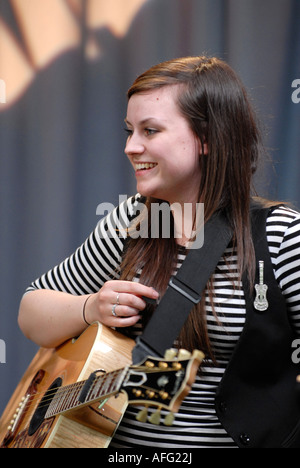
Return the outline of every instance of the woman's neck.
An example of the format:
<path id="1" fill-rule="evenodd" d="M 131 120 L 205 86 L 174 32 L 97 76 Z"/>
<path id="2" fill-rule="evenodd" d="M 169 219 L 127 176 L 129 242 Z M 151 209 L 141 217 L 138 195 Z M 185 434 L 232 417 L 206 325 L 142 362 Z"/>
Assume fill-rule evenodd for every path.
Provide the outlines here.
<path id="1" fill-rule="evenodd" d="M 204 211 L 202 203 L 182 203 L 177 202 L 170 204 L 170 206 L 174 221 L 174 236 L 178 244 L 183 246 L 188 247 L 197 232 L 203 227 L 204 223 Z"/>

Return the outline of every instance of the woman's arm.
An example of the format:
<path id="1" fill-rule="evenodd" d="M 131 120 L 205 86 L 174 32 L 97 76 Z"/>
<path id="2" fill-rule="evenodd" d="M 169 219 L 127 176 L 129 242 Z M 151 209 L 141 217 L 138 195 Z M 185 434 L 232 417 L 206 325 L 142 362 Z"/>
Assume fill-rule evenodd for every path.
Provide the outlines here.
<path id="1" fill-rule="evenodd" d="M 35 290 L 24 295 L 20 304 L 18 322 L 21 329 L 25 336 L 40 346 L 45 347 L 55 347 L 72 337 L 78 336 L 87 326 L 83 320 L 82 311 L 85 300 L 89 296 L 77 296 L 63 292 L 45 289 Z"/>
<path id="2" fill-rule="evenodd" d="M 18 322 L 23 333 L 31 340 L 43 347 L 56 347 L 68 339 L 79 335 L 89 325 L 84 321 L 83 310 L 85 305 L 85 318 L 88 323 L 96 321 L 110 327 L 126 327 L 135 325 L 141 317 L 141 313 L 146 306 L 146 302 L 142 299 L 142 295 L 151 299 L 158 299 L 159 295 L 155 290 L 140 283 L 128 281 L 113 280 L 106 282 L 97 293 L 78 296 L 63 292 L 44 289 L 33 291 L 24 295 L 20 305 Z M 112 313 L 113 305 L 114 309 L 116 316 Z"/>

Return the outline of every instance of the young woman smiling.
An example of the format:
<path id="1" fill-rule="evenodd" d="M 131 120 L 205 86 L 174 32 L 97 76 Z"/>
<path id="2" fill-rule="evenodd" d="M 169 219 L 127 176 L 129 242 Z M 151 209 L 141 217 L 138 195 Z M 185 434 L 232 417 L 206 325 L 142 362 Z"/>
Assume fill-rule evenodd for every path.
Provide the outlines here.
<path id="1" fill-rule="evenodd" d="M 292 388 L 283 370 L 290 366 L 288 337 L 299 335 L 300 313 L 300 277 L 299 273 L 300 243 L 300 214 L 282 205 L 270 210 L 266 223 L 266 236 L 275 279 L 286 302 L 287 311 L 282 310 L 285 327 L 273 327 L 271 314 L 270 331 L 257 329 L 245 338 L 245 323 L 251 321 L 247 311 L 243 281 L 245 274 L 252 292 L 257 264 L 251 231 L 250 208 L 253 193 L 252 179 L 263 151 L 255 116 L 243 85 L 232 69 L 224 62 L 216 58 L 202 57 L 184 57 L 156 65 L 137 78 L 129 90 L 126 121 L 128 136 L 125 151 L 135 171 L 138 194 L 123 203 L 99 223 L 83 245 L 70 257 L 31 284 L 21 302 L 19 320 L 23 333 L 42 346 L 55 346 L 83 331 L 93 321 L 121 329 L 132 337 L 139 336 L 154 310 L 142 297 L 157 299 L 165 293 L 170 277 L 176 273 L 187 256 L 195 225 L 196 203 L 204 203 L 205 222 L 220 210 L 226 215 L 233 232 L 232 242 L 224 253 L 208 283 L 200 303 L 194 307 L 176 342 L 179 347 L 204 350 L 206 358 L 190 394 L 185 399 L 172 427 L 155 427 L 135 420 L 138 409 L 128 408 L 112 442 L 114 447 L 156 447 L 167 448 L 206 447 L 281 446 L 297 424 L 300 415 L 293 395 L 288 394 L 286 388 Z M 185 229 L 182 236 L 142 236 L 135 238 L 130 236 L 131 229 L 142 222 L 135 209 L 141 198 L 147 207 L 145 214 L 151 227 L 151 207 L 162 202 L 170 203 L 173 233 L 181 226 L 185 204 L 194 207 L 189 222 L 189 231 Z M 228 368 L 239 342 L 244 350 L 236 357 L 247 393 L 234 383 L 225 391 L 229 404 L 219 399 L 224 376 L 230 382 L 235 373 Z M 276 369 L 271 365 L 262 373 L 260 365 L 271 356 L 273 335 L 282 337 L 284 364 Z M 268 398 L 268 405 L 262 405 L 254 390 L 258 386 L 260 394 L 267 396 L 279 391 L 281 398 Z M 114 228 L 116 219 L 129 228 L 127 239 Z M 253 349 L 254 373 L 243 366 L 251 358 Z M 300 439 L 295 431 L 294 443 Z M 272 202 L 265 202 L 263 206 L 272 206 Z"/>

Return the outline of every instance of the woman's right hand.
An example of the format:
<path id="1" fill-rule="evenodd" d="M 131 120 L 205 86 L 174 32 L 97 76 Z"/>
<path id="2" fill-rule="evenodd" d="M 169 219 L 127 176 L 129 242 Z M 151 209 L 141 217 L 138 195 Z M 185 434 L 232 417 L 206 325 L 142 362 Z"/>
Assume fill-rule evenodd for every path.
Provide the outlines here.
<path id="1" fill-rule="evenodd" d="M 86 322 L 90 323 L 97 321 L 109 327 L 126 327 L 135 325 L 141 317 L 141 312 L 146 308 L 146 303 L 142 296 L 156 301 L 159 297 L 159 293 L 152 288 L 137 282 L 117 280 L 112 280 L 106 282 L 100 290 L 96 293 L 91 295 L 86 304 L 85 313 Z"/>

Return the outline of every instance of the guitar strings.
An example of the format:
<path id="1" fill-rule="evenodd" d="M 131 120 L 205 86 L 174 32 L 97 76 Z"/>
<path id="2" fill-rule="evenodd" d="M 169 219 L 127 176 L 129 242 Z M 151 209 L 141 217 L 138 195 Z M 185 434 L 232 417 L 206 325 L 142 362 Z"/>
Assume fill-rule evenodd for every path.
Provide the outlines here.
<path id="1" fill-rule="evenodd" d="M 26 403 L 26 406 L 33 403 L 36 399 L 42 401 L 41 395 L 43 395 L 46 397 L 42 405 L 38 406 L 41 408 L 58 399 L 61 399 L 62 396 L 67 395 L 73 393 L 78 389 L 84 385 L 85 381 L 80 381 L 61 387 L 57 387 L 50 390 L 44 390 L 30 395 Z M 25 393 L 25 398 L 27 396 Z"/>
<path id="2" fill-rule="evenodd" d="M 67 397 L 73 393 L 75 396 L 75 392 L 79 389 L 81 390 L 86 382 L 86 380 L 77 382 L 61 387 L 57 387 L 50 390 L 43 391 L 37 392 L 29 397 L 27 403 L 26 401 L 26 406 L 28 406 L 36 400 L 42 401 L 41 395 L 44 395 L 46 397 L 42 405 L 38 405 L 39 408 L 42 408 L 46 406 L 51 404 L 51 403 L 61 399 L 62 397 L 67 396 Z M 125 369 L 119 369 L 100 376 L 96 377 L 95 381 L 92 383 L 89 391 L 93 390 L 98 383 L 102 380 L 104 384 L 108 377 L 119 374 Z"/>
<path id="3" fill-rule="evenodd" d="M 81 381 L 66 385 L 67 386 L 53 388 L 51 391 L 41 391 L 36 393 L 32 395 L 28 398 L 28 403 L 32 404 L 36 399 L 42 401 L 42 399 L 40 399 L 41 395 L 48 396 L 39 407 L 42 408 L 50 403 L 54 401 L 59 400 L 64 396 L 70 395 L 75 392 L 79 389 L 82 389 L 86 381 L 86 380 Z M 99 376 L 101 377 L 97 377 L 96 382 L 93 382 L 91 389 L 101 380 L 104 376 Z"/>
<path id="4" fill-rule="evenodd" d="M 47 396 L 42 405 L 38 405 L 37 407 L 42 408 L 52 403 L 54 404 L 64 396 L 64 394 L 67 396 L 73 394 L 75 395 L 76 390 L 82 389 L 87 380 L 85 380 L 66 385 L 62 387 L 57 387 L 50 390 L 52 391 L 41 391 L 29 396 L 28 400 L 26 402 L 25 408 L 28 408 L 36 400 L 40 400 L 41 403 L 43 399 L 41 395 Z M 113 371 L 107 374 L 97 377 L 94 382 L 93 382 L 89 391 L 93 390 L 100 380 L 102 380 L 104 384 L 106 379 L 113 374 L 121 373 L 122 369 L 120 370 Z M 163 373 L 174 371 L 174 369 L 165 369 L 161 370 L 156 368 L 152 369 L 147 368 L 147 373 L 157 373 L 158 371 L 165 372 Z M 140 386 L 142 388 L 147 388 L 151 390 L 155 390 L 148 387 Z"/>

